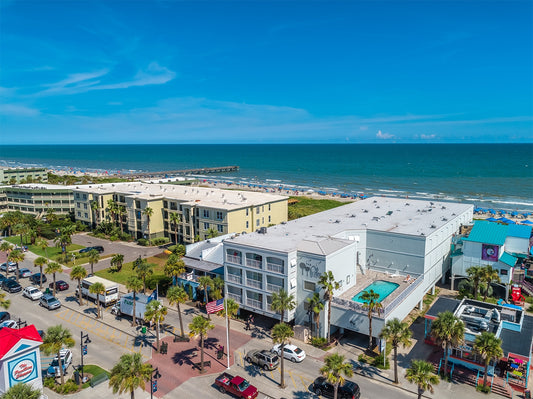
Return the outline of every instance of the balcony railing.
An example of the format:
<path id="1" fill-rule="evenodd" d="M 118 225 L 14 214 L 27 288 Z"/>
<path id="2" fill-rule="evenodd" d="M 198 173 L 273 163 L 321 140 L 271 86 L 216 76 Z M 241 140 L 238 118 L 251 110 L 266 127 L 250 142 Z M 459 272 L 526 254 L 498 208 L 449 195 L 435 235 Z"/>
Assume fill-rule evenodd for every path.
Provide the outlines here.
<path id="1" fill-rule="evenodd" d="M 272 292 L 276 292 L 276 293 L 280 291 L 280 290 L 284 287 L 279 285 L 268 283 L 267 284 L 267 291 Z"/>
<path id="2" fill-rule="evenodd" d="M 254 288 L 262 289 L 262 281 L 260 281 L 252 279 L 247 279 L 247 285 Z"/>
<path id="3" fill-rule="evenodd" d="M 241 265 L 242 258 L 240 256 L 236 256 L 227 254 L 226 257 L 226 261 L 232 263 Z"/>
<path id="4" fill-rule="evenodd" d="M 262 309 L 262 301 L 257 300 L 248 298 L 247 301 L 247 305 L 253 307 L 257 309 Z"/>
<path id="5" fill-rule="evenodd" d="M 238 303 L 242 303 L 242 295 L 235 294 L 231 293 L 228 292 L 228 297 L 232 299 Z"/>
<path id="6" fill-rule="evenodd" d="M 256 268 L 261 269 L 262 263 L 263 262 L 259 260 L 251 259 L 247 258 L 246 261 L 246 266 L 248 266 Z"/>
<path id="7" fill-rule="evenodd" d="M 242 284 L 242 277 L 240 275 L 232 274 L 228 274 L 227 277 L 228 281 L 235 282 L 241 284 Z"/>
<path id="8" fill-rule="evenodd" d="M 272 263 L 268 263 L 267 261 L 267 270 L 278 273 L 284 274 L 284 266 Z"/>

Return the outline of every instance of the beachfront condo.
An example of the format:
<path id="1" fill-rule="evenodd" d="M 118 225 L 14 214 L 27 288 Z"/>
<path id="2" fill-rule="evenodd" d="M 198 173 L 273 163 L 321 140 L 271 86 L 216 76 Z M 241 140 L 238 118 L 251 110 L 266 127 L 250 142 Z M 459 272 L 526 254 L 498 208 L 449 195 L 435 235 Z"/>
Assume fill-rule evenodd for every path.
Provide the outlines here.
<path id="1" fill-rule="evenodd" d="M 48 180 L 48 174 L 46 168 L 0 168 L 0 184 L 6 184 L 29 183 L 46 183 Z"/>
<path id="2" fill-rule="evenodd" d="M 424 295 L 433 291 L 437 282 L 444 279 L 450 268 L 450 246 L 453 235 L 459 231 L 460 226 L 472 222 L 473 206 L 465 204 L 382 197 L 373 197 L 248 234 L 223 240 L 225 275 L 228 295 L 239 303 L 241 308 L 279 320 L 280 315 L 272 310 L 272 295 L 282 289 L 293 295 L 297 304 L 295 309 L 285 313 L 284 320 L 299 325 L 312 326 L 307 300 L 317 293 L 323 298 L 324 291 L 319 284 L 319 277 L 330 270 L 341 287 L 334 292 L 331 313 L 331 332 L 348 330 L 368 334 L 367 311 L 363 309 L 362 291 L 373 289 L 378 295 L 384 310 L 373 320 L 373 335 L 377 336 L 387 320 L 394 318 L 404 319 L 414 307 L 421 306 Z M 326 310 L 320 314 L 319 336 L 327 336 L 327 302 Z"/>
<path id="3" fill-rule="evenodd" d="M 74 189 L 75 219 L 93 227 L 102 222 L 114 220 L 122 225 L 123 230 L 137 239 L 146 238 L 168 237 L 172 241 L 188 244 L 211 236 L 232 233 L 250 233 L 260 229 L 287 221 L 287 197 L 266 193 L 185 186 L 179 185 L 132 182 L 130 183 L 114 183 L 78 186 Z M 118 207 L 121 211 L 113 211 L 110 201 Z M 152 209 L 151 215 L 145 209 Z M 171 214 L 177 214 L 178 219 Z"/>
<path id="4" fill-rule="evenodd" d="M 3 211 L 18 211 L 34 215 L 38 217 L 43 217 L 49 213 L 60 214 L 64 215 L 73 212 L 74 208 L 73 193 L 74 186 L 69 186 L 35 183 L 29 184 L 22 184 L 0 187 L 0 209 Z"/>

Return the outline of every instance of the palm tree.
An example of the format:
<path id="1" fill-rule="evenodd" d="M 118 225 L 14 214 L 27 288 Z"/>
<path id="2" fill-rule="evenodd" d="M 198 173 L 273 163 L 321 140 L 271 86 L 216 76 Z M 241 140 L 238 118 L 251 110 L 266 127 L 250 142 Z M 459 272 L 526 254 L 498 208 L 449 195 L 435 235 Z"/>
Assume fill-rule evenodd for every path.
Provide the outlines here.
<path id="1" fill-rule="evenodd" d="M 44 288 L 43 287 L 43 266 L 47 265 L 48 261 L 48 259 L 42 256 L 37 258 L 34 261 L 34 265 L 35 267 L 39 267 L 40 271 L 40 289 Z"/>
<path id="2" fill-rule="evenodd" d="M 234 300 L 230 298 L 226 298 L 223 310 L 219 313 L 224 317 L 226 317 L 226 311 L 227 313 L 227 328 L 229 332 L 230 330 L 230 319 L 235 318 L 239 310 L 239 304 Z M 231 353 L 229 348 L 231 335 L 229 333 L 228 335 L 228 356 L 230 356 L 230 352 Z"/>
<path id="3" fill-rule="evenodd" d="M 363 291 L 361 295 L 361 300 L 364 301 L 362 307 L 367 310 L 367 316 L 369 320 L 369 349 L 372 349 L 373 340 L 372 331 L 372 323 L 373 313 L 377 311 L 378 317 L 383 309 L 383 307 L 379 299 L 379 294 L 378 294 L 372 290 Z"/>
<path id="4" fill-rule="evenodd" d="M 340 282 L 336 281 L 333 274 L 331 269 L 320 276 L 318 283 L 321 287 L 321 288 L 325 290 L 324 295 L 324 300 L 328 301 L 328 316 L 327 337 L 327 341 L 330 342 L 331 311 L 331 307 L 334 291 L 340 289 Z"/>
<path id="5" fill-rule="evenodd" d="M 149 241 L 149 245 L 151 246 L 151 242 L 150 223 L 150 219 L 154 212 L 152 208 L 148 207 L 147 207 L 143 210 L 142 215 L 143 213 L 146 217 L 147 221 L 148 237 Z"/>
<path id="6" fill-rule="evenodd" d="M 123 223 L 124 215 L 126 215 L 126 210 L 125 206 L 118 206 L 116 212 L 117 217 L 119 224 L 121 232 L 121 235 L 123 232 Z"/>
<path id="7" fill-rule="evenodd" d="M 170 212 L 169 218 L 172 225 L 173 225 L 175 238 L 175 244 L 178 245 L 178 230 L 181 219 L 179 214 L 175 212 L 171 213 Z"/>
<path id="8" fill-rule="evenodd" d="M 106 210 L 110 213 L 113 225 L 115 226 L 116 222 L 116 214 L 118 207 L 117 203 L 113 200 L 111 199 L 107 201 L 107 208 Z"/>
<path id="9" fill-rule="evenodd" d="M 130 398 L 134 399 L 134 390 L 141 387 L 144 388 L 145 384 L 151 379 L 154 370 L 151 364 L 143 362 L 141 353 L 136 352 L 129 354 L 125 354 L 121 356 L 119 361 L 112 369 L 110 374 L 109 385 L 112 389 L 114 394 L 121 393 L 130 392 Z"/>
<path id="10" fill-rule="evenodd" d="M 27 234 L 28 229 L 28 225 L 22 222 L 20 223 L 18 223 L 13 226 L 13 233 L 17 235 L 20 235 L 20 246 L 22 249 L 23 245 L 23 236 Z"/>
<path id="11" fill-rule="evenodd" d="M 136 299 L 136 294 L 142 290 L 144 286 L 142 280 L 141 280 L 137 277 L 132 275 L 127 279 L 126 283 L 126 287 L 128 290 L 133 292 L 133 299 L 134 297 L 133 306 L 133 317 L 132 326 L 136 327 L 136 302 L 135 297 Z"/>
<path id="12" fill-rule="evenodd" d="M 207 231 L 207 238 L 214 238 L 218 236 L 219 234 L 219 233 L 216 229 L 212 228 L 209 228 Z"/>
<path id="13" fill-rule="evenodd" d="M 482 274 L 481 281 L 483 281 L 486 285 L 483 301 L 486 301 L 490 287 L 492 282 L 500 282 L 499 274 L 498 270 L 492 268 L 492 266 L 488 265 L 482 269 Z"/>
<path id="14" fill-rule="evenodd" d="M 64 372 L 61 358 L 60 354 L 60 350 L 64 347 L 70 348 L 74 346 L 75 342 L 69 329 L 65 329 L 62 325 L 58 325 L 48 328 L 48 329 L 43 339 L 43 343 L 40 348 L 47 356 L 54 353 L 57 354 L 58 362 L 58 367 L 60 372 L 61 384 L 62 386 L 64 383 Z"/>
<path id="15" fill-rule="evenodd" d="M 192 338 L 199 336 L 200 338 L 201 363 L 200 369 L 200 373 L 204 373 L 204 340 L 207 336 L 208 331 L 214 328 L 214 324 L 208 319 L 204 318 L 201 314 L 193 318 L 192 323 L 189 324 L 189 336 Z"/>
<path id="16" fill-rule="evenodd" d="M 223 297 L 222 293 L 224 286 L 224 281 L 221 277 L 217 276 L 216 277 L 212 279 L 212 295 L 213 299 L 217 300 L 222 298 Z"/>
<path id="17" fill-rule="evenodd" d="M 439 343 L 443 346 L 445 359 L 444 369 L 444 373 L 447 373 L 448 367 L 448 357 L 450 346 L 455 347 L 462 344 L 464 341 L 465 326 L 463 322 L 450 311 L 439 313 L 437 319 L 432 322 L 431 330 L 431 334 L 435 339 Z"/>
<path id="18" fill-rule="evenodd" d="M 86 270 L 83 266 L 79 265 L 78 266 L 74 266 L 71 270 L 70 277 L 72 280 L 77 280 L 78 286 L 79 306 L 83 305 L 82 296 L 81 284 L 81 280 L 82 280 L 87 277 L 87 272 Z"/>
<path id="19" fill-rule="evenodd" d="M 151 300 L 146 307 L 145 316 L 146 321 L 155 323 L 156 327 L 156 336 L 157 344 L 156 349 L 158 353 L 160 349 L 160 323 L 164 321 L 164 319 L 167 314 L 167 307 L 163 306 L 161 302 L 157 300 Z"/>
<path id="20" fill-rule="evenodd" d="M 411 337 L 412 333 L 410 329 L 408 324 L 396 318 L 387 321 L 385 327 L 381 330 L 380 338 L 384 339 L 391 342 L 392 347 L 394 351 L 394 383 L 398 384 L 397 354 L 397 350 L 400 345 L 406 347 L 411 345 Z"/>
<path id="21" fill-rule="evenodd" d="M 180 304 L 186 303 L 188 300 L 188 295 L 183 287 L 179 286 L 173 286 L 168 289 L 167 296 L 170 305 L 176 304 L 178 312 L 181 333 L 181 337 L 184 338 L 184 332 Z"/>
<path id="22" fill-rule="evenodd" d="M 411 383 L 417 384 L 418 388 L 418 399 L 420 399 L 423 393 L 428 390 L 432 393 L 434 393 L 433 385 L 437 385 L 439 382 L 439 377 L 433 373 L 434 367 L 431 363 L 423 360 L 413 360 L 409 369 L 407 369 L 405 377 Z"/>
<path id="23" fill-rule="evenodd" d="M 312 297 L 307 298 L 309 309 L 309 314 L 312 315 L 315 326 L 315 335 L 317 338 L 320 334 L 320 314 L 324 309 L 324 304 L 320 297 L 319 293 L 315 292 Z"/>
<path id="24" fill-rule="evenodd" d="M 284 367 L 284 348 L 290 338 L 294 336 L 294 332 L 292 328 L 287 324 L 282 322 L 275 325 L 272 330 L 272 337 L 274 344 L 280 344 L 280 348 L 279 350 L 281 362 L 280 372 L 281 372 L 280 388 L 285 388 Z"/>
<path id="25" fill-rule="evenodd" d="M 487 382 L 488 372 L 488 367 L 492 359 L 498 359 L 503 356 L 503 352 L 501 346 L 502 340 L 496 337 L 493 333 L 487 332 L 482 332 L 480 335 L 476 336 L 473 347 L 475 352 L 479 354 L 485 361 L 485 370 L 484 375 L 483 386 L 486 386 Z"/>
<path id="26" fill-rule="evenodd" d="M 349 377 L 353 377 L 353 365 L 349 362 L 345 362 L 345 356 L 337 353 L 333 353 L 333 354 L 326 356 L 324 360 L 324 366 L 320 369 L 320 373 L 324 376 L 329 383 L 333 385 L 334 389 L 334 394 L 333 399 L 337 399 L 338 390 L 339 386 L 344 385 L 345 381 L 344 376 Z"/>
<path id="27" fill-rule="evenodd" d="M 0 251 L 5 252 L 6 256 L 7 257 L 11 248 L 11 244 L 7 241 L 3 241 L 0 245 Z"/>
<path id="28" fill-rule="evenodd" d="M 96 317 L 98 318 L 102 317 L 103 319 L 103 311 L 101 314 L 101 307 L 100 300 L 99 296 L 104 294 L 106 290 L 104 285 L 100 282 L 96 282 L 89 287 L 89 292 L 96 295 L 97 313 Z"/>
<path id="29" fill-rule="evenodd" d="M 146 289 L 146 278 L 151 275 L 153 274 L 153 269 L 154 265 L 147 262 L 146 259 L 141 259 L 139 263 L 138 261 L 135 270 L 136 272 L 138 277 L 142 280 L 143 284 L 143 293 L 145 293 Z"/>
<path id="30" fill-rule="evenodd" d="M 32 387 L 31 385 L 23 383 L 17 383 L 9 388 L 1 397 L 1 399 L 39 399 L 41 396 L 41 391 Z"/>
<path id="31" fill-rule="evenodd" d="M 55 297 L 56 293 L 56 273 L 58 273 L 62 271 L 63 270 L 61 265 L 55 262 L 49 262 L 45 270 L 45 274 L 52 274 L 53 278 L 53 294 Z"/>
<path id="32" fill-rule="evenodd" d="M 47 251 L 48 246 L 48 242 L 46 239 L 42 238 L 41 238 L 36 241 L 36 246 L 37 246 L 42 249 L 45 253 L 45 257 L 48 258 Z"/>
<path id="33" fill-rule="evenodd" d="M 92 202 L 91 200 L 90 206 L 93 213 L 93 227 L 96 227 L 99 216 L 99 210 L 100 208 L 97 200 L 93 200 Z"/>
<path id="34" fill-rule="evenodd" d="M 7 260 L 9 262 L 14 262 L 16 265 L 16 279 L 18 283 L 19 281 L 19 262 L 21 262 L 24 260 L 25 256 L 20 250 L 14 250 L 8 255 Z"/>
<path id="35" fill-rule="evenodd" d="M 111 259 L 111 261 L 110 262 L 113 267 L 115 267 L 117 272 L 121 270 L 124 260 L 124 255 L 122 254 L 115 254 Z"/>
<path id="36" fill-rule="evenodd" d="M 0 307 L 6 309 L 8 309 L 10 305 L 10 300 L 6 300 L 5 297 L 5 293 L 0 293 Z"/>
<path id="37" fill-rule="evenodd" d="M 477 299 L 478 288 L 483 276 L 483 268 L 480 266 L 472 266 L 466 270 L 467 274 L 472 282 L 473 282 L 473 291 L 474 299 Z"/>
<path id="38" fill-rule="evenodd" d="M 170 254 L 166 262 L 165 261 L 164 271 L 165 275 L 171 278 L 174 284 L 175 280 L 174 277 L 178 276 L 185 272 L 185 264 L 179 256 L 174 254 Z"/>
<path id="39" fill-rule="evenodd" d="M 210 276 L 200 276 L 198 279 L 198 283 L 200 288 L 204 291 L 204 300 L 207 305 L 208 302 L 208 288 L 212 286 L 213 282 Z M 210 319 L 210 315 L 208 313 L 208 319 Z"/>
<path id="40" fill-rule="evenodd" d="M 66 253 L 67 247 L 69 245 L 72 243 L 72 236 L 75 232 L 75 225 L 70 225 L 62 228 L 59 235 L 53 240 L 56 244 L 56 246 L 61 247 L 63 253 Z"/>
<path id="41" fill-rule="evenodd" d="M 293 294 L 289 295 L 284 289 L 280 289 L 277 293 L 273 293 L 272 297 L 271 308 L 276 312 L 280 313 L 280 320 L 283 324 L 284 320 L 285 311 L 292 311 L 296 306 L 296 302 Z"/>
<path id="42" fill-rule="evenodd" d="M 88 259 L 91 269 L 91 274 L 94 274 L 94 271 L 93 266 L 99 262 L 100 258 L 100 253 L 95 249 L 91 249 L 88 253 Z"/>

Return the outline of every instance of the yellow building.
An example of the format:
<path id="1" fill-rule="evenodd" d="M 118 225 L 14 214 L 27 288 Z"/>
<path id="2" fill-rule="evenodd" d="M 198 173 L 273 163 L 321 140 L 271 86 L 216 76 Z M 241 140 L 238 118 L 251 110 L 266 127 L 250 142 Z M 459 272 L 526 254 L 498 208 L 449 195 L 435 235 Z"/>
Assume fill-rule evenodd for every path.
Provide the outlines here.
<path id="1" fill-rule="evenodd" d="M 115 202 L 122 211 L 119 217 L 116 211 L 114 217 L 121 220 L 124 230 L 136 238 L 145 238 L 168 237 L 174 242 L 176 234 L 179 243 L 191 243 L 198 239 L 204 239 L 214 232 L 218 234 L 252 232 L 261 228 L 287 221 L 287 197 L 273 194 L 175 185 L 132 182 L 79 186 L 74 189 L 75 218 L 88 225 L 95 225 L 105 220 L 113 220 L 110 210 L 109 199 Z M 173 221 L 171 214 L 177 214 L 179 218 L 177 225 Z M 147 207 L 152 210 L 150 217 L 146 214 Z M 94 201 L 99 206 L 91 205 Z"/>
<path id="2" fill-rule="evenodd" d="M 73 211 L 74 206 L 72 189 L 76 186 L 69 186 L 46 184 L 20 184 L 18 185 L 6 186 L 0 187 L 0 209 L 4 211 L 19 211 L 37 216 L 43 216 L 50 212 L 57 214 L 67 214 Z"/>
<path id="3" fill-rule="evenodd" d="M 46 183 L 48 180 L 48 174 L 46 168 L 0 168 L 0 184 L 15 184 L 23 182 L 29 183 L 34 182 Z"/>

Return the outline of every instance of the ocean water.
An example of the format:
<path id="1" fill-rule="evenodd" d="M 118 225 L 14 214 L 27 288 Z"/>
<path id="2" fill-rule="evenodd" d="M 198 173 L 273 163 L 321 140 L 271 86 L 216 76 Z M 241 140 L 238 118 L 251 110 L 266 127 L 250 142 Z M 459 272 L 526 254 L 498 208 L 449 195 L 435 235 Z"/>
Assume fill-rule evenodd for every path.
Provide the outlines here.
<path id="1" fill-rule="evenodd" d="M 238 165 L 239 172 L 207 176 L 211 180 L 241 182 L 304 190 L 310 189 L 338 193 L 395 196 L 467 202 L 495 209 L 533 211 L 533 144 L 345 144 L 305 145 L 294 144 L 290 145 L 76 145 L 54 146 L 0 146 L 0 166 L 38 165 L 59 169 L 117 172 L 126 173 L 130 171 L 158 171 L 218 166 Z"/>

